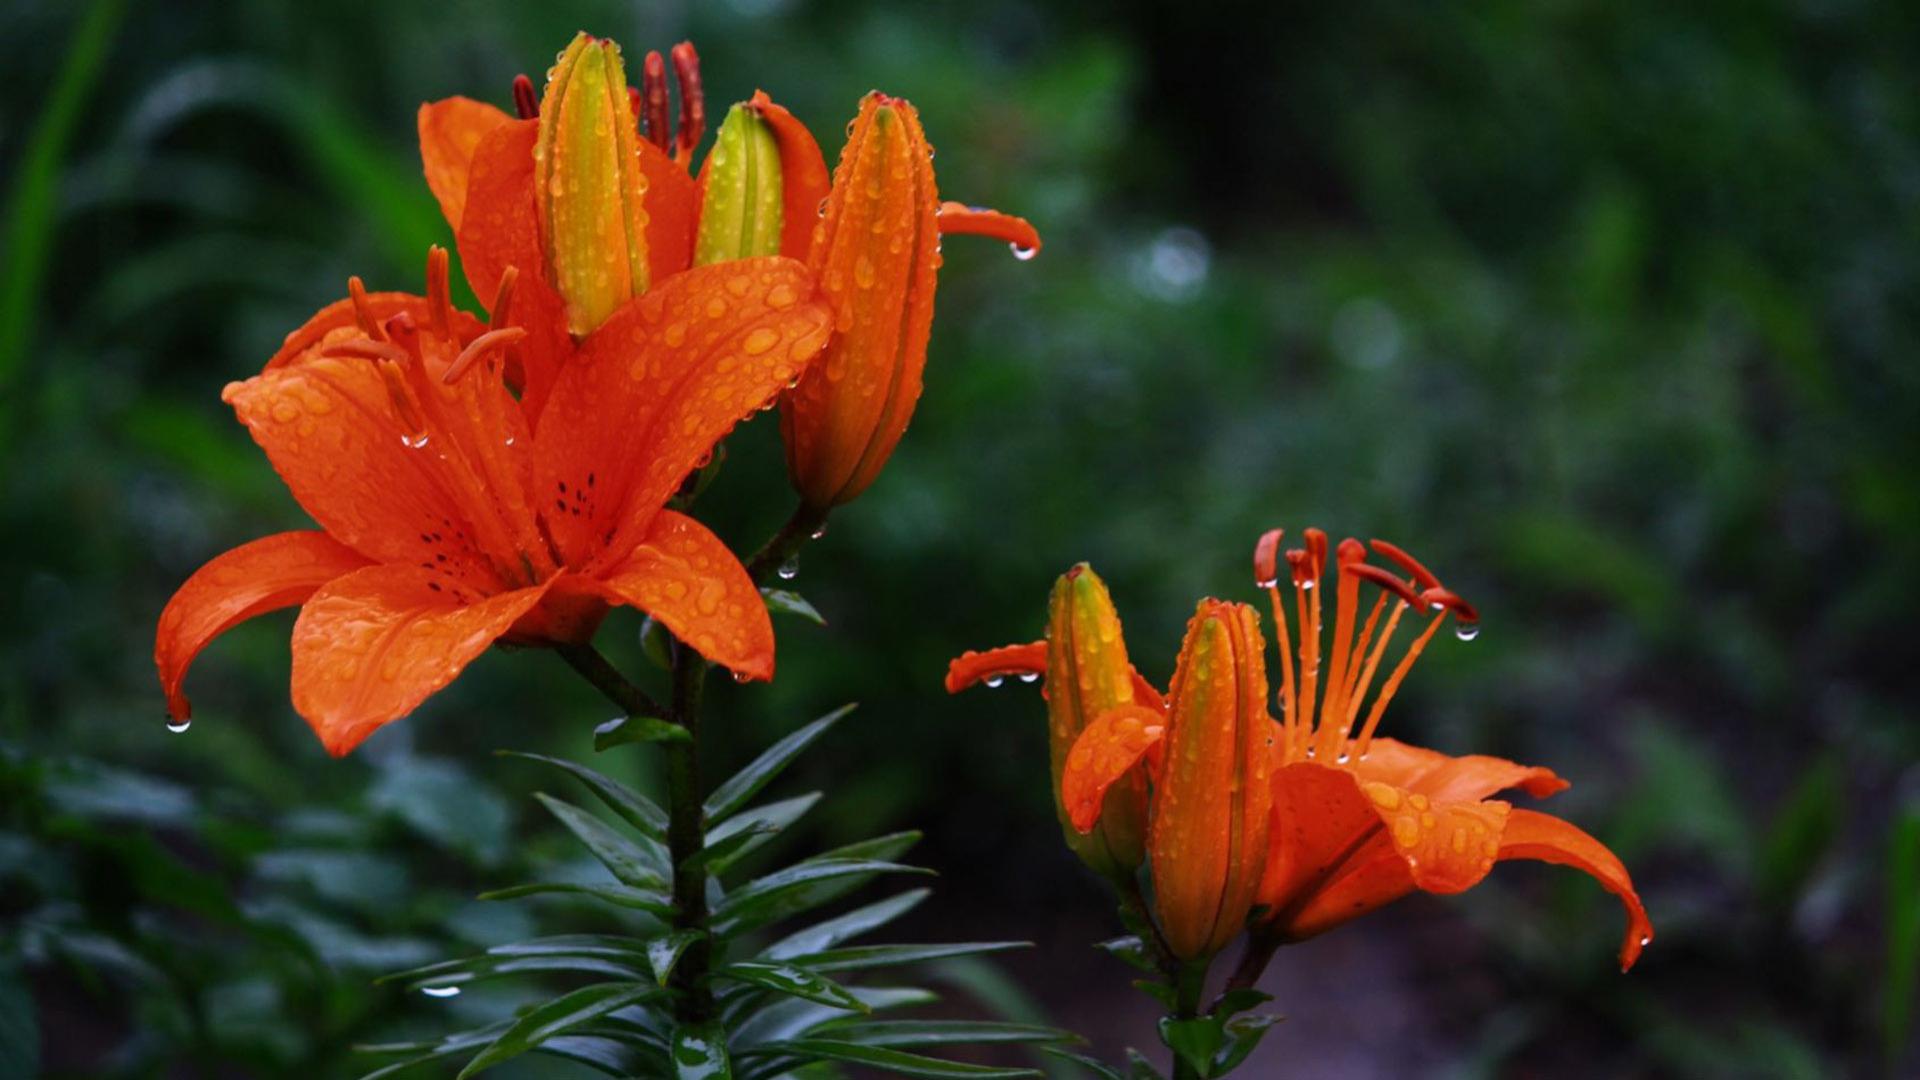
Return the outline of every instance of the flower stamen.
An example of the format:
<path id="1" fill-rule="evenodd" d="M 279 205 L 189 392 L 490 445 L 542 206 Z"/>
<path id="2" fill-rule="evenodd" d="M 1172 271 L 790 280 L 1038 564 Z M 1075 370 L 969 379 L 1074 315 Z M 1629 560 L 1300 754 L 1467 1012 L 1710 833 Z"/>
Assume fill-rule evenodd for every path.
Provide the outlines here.
<path id="1" fill-rule="evenodd" d="M 467 345 L 448 368 L 442 378 L 443 384 L 452 385 L 473 366 L 480 357 L 497 348 L 504 348 L 525 337 L 526 330 L 517 326 L 486 331 Z"/>
<path id="2" fill-rule="evenodd" d="M 354 309 L 356 322 L 367 336 L 376 341 L 385 341 L 385 336 L 372 312 L 366 290 L 363 281 L 356 275 L 348 279 L 348 290 Z"/>
<path id="3" fill-rule="evenodd" d="M 512 95 L 516 116 L 521 120 L 537 119 L 539 114 L 539 103 L 530 77 L 523 73 L 515 76 L 512 82 Z"/>
<path id="4" fill-rule="evenodd" d="M 645 110 L 636 114 L 644 117 L 644 137 L 664 151 L 670 149 L 671 134 L 669 128 L 669 95 L 664 59 L 657 50 L 651 50 L 644 57 L 642 76 L 642 104 Z"/>
<path id="5" fill-rule="evenodd" d="M 672 48 L 671 57 L 680 91 L 680 106 L 678 127 L 673 156 L 676 162 L 685 165 L 691 160 L 693 151 L 703 136 L 706 119 L 704 97 L 697 52 L 690 41 L 683 41 Z"/>

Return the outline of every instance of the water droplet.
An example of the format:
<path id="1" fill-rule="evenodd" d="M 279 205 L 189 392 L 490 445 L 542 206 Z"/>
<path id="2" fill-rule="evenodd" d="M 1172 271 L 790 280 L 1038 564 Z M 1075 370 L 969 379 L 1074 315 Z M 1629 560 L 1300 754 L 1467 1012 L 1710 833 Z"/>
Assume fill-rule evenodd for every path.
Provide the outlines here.
<path id="1" fill-rule="evenodd" d="M 1480 624 L 1473 622 L 1461 622 L 1456 625 L 1455 632 L 1457 639 L 1464 642 L 1471 641 L 1478 637 L 1480 633 Z"/>
<path id="2" fill-rule="evenodd" d="M 1019 678 L 1022 683 L 1030 684 L 1038 681 L 1041 675 L 1036 672 L 1023 672 L 1019 674 Z"/>
<path id="3" fill-rule="evenodd" d="M 810 539 L 817 541 L 823 539 L 827 534 L 827 525 L 821 524 L 810 533 Z"/>
<path id="4" fill-rule="evenodd" d="M 450 998 L 461 994 L 461 987 L 454 985 L 446 986 L 427 986 L 421 988 L 421 992 L 428 996 L 438 998 Z"/>
<path id="5" fill-rule="evenodd" d="M 1013 256 L 1020 261 L 1030 261 L 1038 255 L 1038 248 L 1026 247 L 1016 243 L 1010 243 L 1009 248 Z"/>
<path id="6" fill-rule="evenodd" d="M 1346 752 L 1342 752 L 1336 759 L 1336 764 L 1347 764 L 1350 760 L 1350 754 Z"/>
<path id="7" fill-rule="evenodd" d="M 784 560 L 775 573 L 783 580 L 793 580 L 799 574 L 799 557 L 797 553 Z"/>
<path id="8" fill-rule="evenodd" d="M 994 674 L 985 677 L 984 682 L 987 687 L 992 688 L 997 688 L 1003 685 L 1005 681 L 1005 676 L 1001 674 Z"/>
<path id="9" fill-rule="evenodd" d="M 1639 940 L 1639 944 L 1641 948 L 1644 948 L 1651 944 L 1651 936 L 1642 936 Z"/>
<path id="10" fill-rule="evenodd" d="M 1268 577 L 1256 581 L 1256 587 L 1263 590 L 1270 589 L 1277 587 L 1277 577 Z"/>
<path id="11" fill-rule="evenodd" d="M 427 446 L 430 438 L 427 432 L 423 431 L 416 434 L 400 436 L 403 445 L 410 449 L 420 449 Z"/>
<path id="12" fill-rule="evenodd" d="M 177 720 L 169 720 L 166 725 L 168 731 L 177 734 L 183 733 L 187 731 L 191 725 L 191 718 L 186 718 Z"/>
<path id="13" fill-rule="evenodd" d="M 1300 582 L 1300 587 L 1304 590 L 1310 590 L 1316 587 L 1317 581 L 1311 578 L 1307 578 Z"/>
<path id="14" fill-rule="evenodd" d="M 746 672 L 738 671 L 734 671 L 732 674 L 733 681 L 740 684 L 743 684 L 749 681 L 750 677 Z"/>

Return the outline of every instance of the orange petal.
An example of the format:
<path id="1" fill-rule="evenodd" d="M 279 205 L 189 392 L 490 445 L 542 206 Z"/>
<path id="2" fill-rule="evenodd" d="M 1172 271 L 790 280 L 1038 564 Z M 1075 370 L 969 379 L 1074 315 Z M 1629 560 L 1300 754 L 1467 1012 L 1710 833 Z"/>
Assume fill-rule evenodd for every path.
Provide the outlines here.
<path id="1" fill-rule="evenodd" d="M 672 511 L 658 513 L 645 540 L 622 562 L 595 579 L 578 574 L 564 579 L 562 589 L 589 590 L 610 602 L 633 606 L 648 612 L 707 659 L 747 679 L 770 680 L 774 672 L 775 639 L 766 606 L 758 590 L 735 555 L 716 536 L 691 517 Z"/>
<path id="2" fill-rule="evenodd" d="M 425 177 L 450 226 L 457 232 L 461 224 L 467 197 L 468 173 L 475 150 L 481 139 L 497 127 L 512 120 L 509 115 L 493 106 L 464 97 L 457 96 L 421 105 L 416 117 Z"/>
<path id="3" fill-rule="evenodd" d="M 773 102 L 764 91 L 756 91 L 750 103 L 768 123 L 779 145 L 783 186 L 783 213 L 781 253 L 791 258 L 806 260 L 820 222 L 819 208 L 829 193 L 831 182 L 822 152 L 810 131 L 785 108 Z"/>
<path id="4" fill-rule="evenodd" d="M 829 312 L 813 296 L 812 278 L 798 262 L 772 257 L 704 266 L 673 277 L 626 305 L 585 341 L 559 377 L 535 437 L 535 481 L 552 538 L 569 565 L 605 567 L 620 561 L 646 534 L 653 517 L 688 474 L 738 422 L 766 406 L 795 379 L 823 345 L 829 329 Z"/>
<path id="5" fill-rule="evenodd" d="M 378 562 L 439 565 L 446 573 L 446 584 L 475 595 L 499 590 L 499 580 L 457 493 L 457 484 L 447 473 L 440 449 L 408 445 L 418 436 L 397 417 L 391 391 L 372 359 L 320 357 L 228 385 L 223 393 L 301 506 L 333 537 Z"/>
<path id="6" fill-rule="evenodd" d="M 865 99 L 843 154 L 810 261 L 834 310 L 836 334 L 821 361 L 786 400 L 783 421 L 791 478 L 808 504 L 825 508 L 852 500 L 872 482 L 902 436 L 921 391 L 939 264 L 935 180 L 924 135 L 911 104 L 875 93 Z"/>
<path id="7" fill-rule="evenodd" d="M 300 327 L 287 335 L 282 345 L 264 366 L 268 370 L 300 363 L 339 343 L 369 336 L 361 323 L 362 317 L 379 326 L 395 315 L 405 313 L 419 326 L 431 326 L 435 317 L 428 298 L 403 292 L 364 293 L 359 307 L 351 297 L 339 300 L 323 308 Z M 483 332 L 487 328 L 468 313 L 455 309 L 453 331 L 463 344 Z"/>
<path id="8" fill-rule="evenodd" d="M 692 261 L 699 201 L 695 185 L 686 168 L 648 140 L 639 139 L 637 153 L 646 184 L 645 205 L 648 217 L 645 230 L 651 279 L 656 286 L 670 276 L 686 270 Z"/>
<path id="9" fill-rule="evenodd" d="M 1137 764 L 1151 746 L 1161 741 L 1165 733 L 1166 718 L 1154 709 L 1124 704 L 1101 715 L 1082 730 L 1067 756 L 1061 779 L 1061 800 L 1074 829 L 1085 835 L 1099 822 L 1107 790 Z"/>
<path id="10" fill-rule="evenodd" d="M 456 233 L 463 270 L 476 296 L 490 302 L 497 292 L 500 277 L 508 266 L 518 267 L 521 277 L 516 287 L 516 307 L 519 302 L 518 291 L 528 285 L 530 276 L 546 281 L 547 272 L 541 251 L 534 202 L 534 169 L 533 150 L 538 131 L 538 120 L 510 120 L 482 136 L 472 155 L 466 192 L 467 207 Z"/>
<path id="11" fill-rule="evenodd" d="M 987 208 L 971 207 L 959 202 L 947 201 L 939 206 L 938 223 L 941 235 L 981 235 L 1006 241 L 1024 257 L 1030 257 L 1038 252 L 1042 245 L 1038 231 L 1026 219 Z"/>
<path id="12" fill-rule="evenodd" d="M 305 604 L 292 632 L 292 697 L 295 708 L 308 722 L 331 754 L 341 757 L 383 725 L 404 716 L 448 682 L 543 598 L 546 584 L 488 596 L 468 605 L 455 601 L 430 572 L 407 566 L 372 566 L 341 577 L 321 588 Z"/>
<path id="13" fill-rule="evenodd" d="M 1628 921 L 1620 952 L 1622 971 L 1630 970 L 1653 935 L 1653 929 L 1624 865 L 1605 845 L 1574 825 L 1553 816 L 1517 808 L 1509 815 L 1497 854 L 1500 860 L 1529 859 L 1569 866 L 1589 874 L 1623 903 Z"/>
<path id="14" fill-rule="evenodd" d="M 969 650 L 950 662 L 944 686 L 949 693 L 956 693 L 991 678 L 1012 675 L 1044 675 L 1047 669 L 1047 642 L 1037 641 L 1028 644 L 1012 645 L 981 651 Z"/>
<path id="15" fill-rule="evenodd" d="M 1510 788 L 1521 788 L 1535 798 L 1546 798 L 1571 786 L 1549 768 L 1522 765 L 1497 757 L 1478 755 L 1455 757 L 1386 738 L 1376 738 L 1365 756 L 1354 763 L 1354 770 L 1361 779 L 1379 781 L 1426 795 L 1436 801 L 1480 800 Z"/>
<path id="16" fill-rule="evenodd" d="M 222 553 L 199 569 L 174 593 L 159 618 L 155 646 L 155 660 L 171 717 L 181 721 L 191 716 L 189 701 L 181 688 L 188 669 L 200 651 L 224 631 L 260 614 L 302 603 L 325 583 L 369 564 L 366 558 L 320 531 L 296 531 L 264 537 Z"/>

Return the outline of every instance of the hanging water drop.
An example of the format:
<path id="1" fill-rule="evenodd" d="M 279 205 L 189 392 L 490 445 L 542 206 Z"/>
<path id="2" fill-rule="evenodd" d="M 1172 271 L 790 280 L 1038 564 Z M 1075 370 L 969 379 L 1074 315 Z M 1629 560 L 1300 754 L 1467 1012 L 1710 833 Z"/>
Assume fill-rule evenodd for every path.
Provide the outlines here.
<path id="1" fill-rule="evenodd" d="M 984 682 L 988 688 L 998 688 L 1004 684 L 1005 680 L 1005 675 L 996 673 L 985 677 Z"/>
<path id="2" fill-rule="evenodd" d="M 1455 632 L 1456 638 L 1463 642 L 1472 641 L 1480 635 L 1480 625 L 1476 622 L 1460 622 L 1456 625 Z"/>
<path id="3" fill-rule="evenodd" d="M 1017 243 L 1010 243 L 1009 248 L 1013 256 L 1018 260 L 1023 262 L 1031 260 L 1037 256 L 1039 248 L 1023 246 Z"/>
<path id="4" fill-rule="evenodd" d="M 779 578 L 790 581 L 797 577 L 799 570 L 799 557 L 797 553 L 788 557 L 778 568 L 776 572 Z"/>
<path id="5" fill-rule="evenodd" d="M 1040 674 L 1036 672 L 1023 672 L 1019 674 L 1019 678 L 1022 683 L 1031 684 L 1039 680 Z"/>
<path id="6" fill-rule="evenodd" d="M 731 673 L 734 682 L 738 684 L 743 684 L 749 681 L 751 677 L 748 673 L 741 671 L 735 671 Z"/>
<path id="7" fill-rule="evenodd" d="M 810 539 L 816 541 L 823 539 L 827 534 L 827 525 L 822 523 L 813 530 L 809 535 Z"/>
<path id="8" fill-rule="evenodd" d="M 445 986 L 426 986 L 421 988 L 421 992 L 428 996 L 436 998 L 449 998 L 457 996 L 461 993 L 461 988 L 456 985 L 447 985 Z"/>
<path id="9" fill-rule="evenodd" d="M 191 725 L 191 718 L 183 718 L 178 720 L 169 719 L 166 725 L 168 731 L 177 734 L 183 733 L 187 731 Z"/>

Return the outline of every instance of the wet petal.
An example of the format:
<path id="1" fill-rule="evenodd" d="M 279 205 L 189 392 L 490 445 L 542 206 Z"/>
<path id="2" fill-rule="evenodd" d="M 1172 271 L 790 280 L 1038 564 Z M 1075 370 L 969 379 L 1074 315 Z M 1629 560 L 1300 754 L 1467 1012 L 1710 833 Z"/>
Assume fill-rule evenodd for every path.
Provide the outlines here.
<path id="1" fill-rule="evenodd" d="M 717 264 L 678 274 L 624 307 L 586 341 L 561 373 L 535 437 L 536 484 L 552 537 L 570 565 L 603 567 L 620 561 L 644 535 L 655 514 L 683 480 L 739 422 L 770 403 L 820 351 L 830 327 L 827 309 L 813 298 L 812 279 L 801 265 L 778 257 Z"/>
<path id="2" fill-rule="evenodd" d="M 1420 793 L 1436 801 L 1478 800 L 1511 788 L 1519 788 L 1536 798 L 1548 797 L 1571 786 L 1550 769 L 1538 766 L 1527 766 L 1496 757 L 1481 755 L 1455 757 L 1386 738 L 1375 738 L 1366 756 L 1353 764 L 1361 779 L 1379 781 Z"/>
<path id="3" fill-rule="evenodd" d="M 979 235 L 1006 241 L 1026 257 L 1036 254 L 1043 245 L 1037 229 L 1023 218 L 987 208 L 969 206 L 960 202 L 948 201 L 940 204 L 937 221 L 942 235 Z"/>
<path id="4" fill-rule="evenodd" d="M 535 215 L 533 147 L 537 138 L 538 120 L 508 120 L 482 137 L 473 152 L 467 187 L 467 209 L 456 232 L 463 270 L 476 296 L 487 302 L 497 293 L 500 276 L 509 265 L 519 268 L 522 278 L 515 291 L 529 284 L 528 275 L 547 280 Z"/>
<path id="5" fill-rule="evenodd" d="M 183 678 L 199 652 L 216 637 L 242 622 L 268 612 L 303 603 L 325 583 L 368 565 L 368 559 L 320 531 L 297 531 L 265 537 L 224 552 L 200 568 L 174 594 L 160 616 L 155 641 L 155 661 L 168 702 L 169 715 L 182 721 L 191 715 L 189 702 L 182 689 Z"/>
<path id="6" fill-rule="evenodd" d="M 1081 731 L 1067 756 L 1061 778 L 1061 802 L 1075 830 L 1088 834 L 1099 821 L 1107 790 L 1130 771 L 1165 734 L 1166 718 L 1154 709 L 1124 704 L 1101 715 Z"/>
<path id="7" fill-rule="evenodd" d="M 1559 818 L 1529 810 L 1514 809 L 1509 816 L 1499 846 L 1498 859 L 1529 859 L 1569 866 L 1589 874 L 1622 902 L 1628 919 L 1619 955 L 1623 972 L 1630 969 L 1653 936 L 1653 929 L 1624 865 L 1606 846 L 1579 828 Z"/>
<path id="8" fill-rule="evenodd" d="M 671 510 L 658 513 L 645 540 L 622 562 L 596 579 L 575 575 L 565 579 L 562 589 L 589 589 L 610 602 L 634 606 L 648 612 L 707 659 L 745 678 L 771 680 L 774 670 L 774 634 L 764 601 L 742 564 L 727 546 L 695 519 Z"/>
<path id="9" fill-rule="evenodd" d="M 651 279 L 657 285 L 671 275 L 684 271 L 692 264 L 698 201 L 696 184 L 685 168 L 649 141 L 640 139 L 637 148 L 640 168 L 647 185 L 645 201 L 648 218 L 645 230 Z"/>
<path id="10" fill-rule="evenodd" d="M 950 693 L 957 693 L 990 678 L 1011 675 L 1044 675 L 1047 669 L 1047 642 L 1037 641 L 1028 644 L 1012 645 L 981 651 L 969 650 L 950 662 L 944 688 Z"/>
<path id="11" fill-rule="evenodd" d="M 498 578 L 458 495 L 459 482 L 450 474 L 439 447 L 418 444 L 419 434 L 398 418 L 390 387 L 371 359 L 322 357 L 274 370 L 227 387 L 223 393 L 301 506 L 333 537 L 378 562 L 435 565 L 445 573 L 445 586 L 476 594 L 498 590 Z"/>
<path id="12" fill-rule="evenodd" d="M 493 106 L 464 97 L 457 96 L 421 105 L 416 117 L 425 177 L 449 224 L 457 233 L 466 206 L 468 175 L 474 152 L 483 137 L 513 118 Z"/>
<path id="13" fill-rule="evenodd" d="M 756 91 L 749 104 L 768 122 L 779 144 L 783 185 L 783 216 L 781 254 L 804 261 L 807 257 L 820 219 L 818 209 L 830 190 L 830 176 L 821 151 L 811 132 L 785 108 L 773 102 L 764 91 Z"/>
<path id="14" fill-rule="evenodd" d="M 292 699 L 296 710 L 306 719 L 331 754 L 343 756 L 381 726 L 404 716 L 445 685 L 545 596 L 547 585 L 514 590 L 460 604 L 429 572 L 406 566 L 373 566 L 336 579 L 312 595 L 303 608 L 293 631 Z"/>

